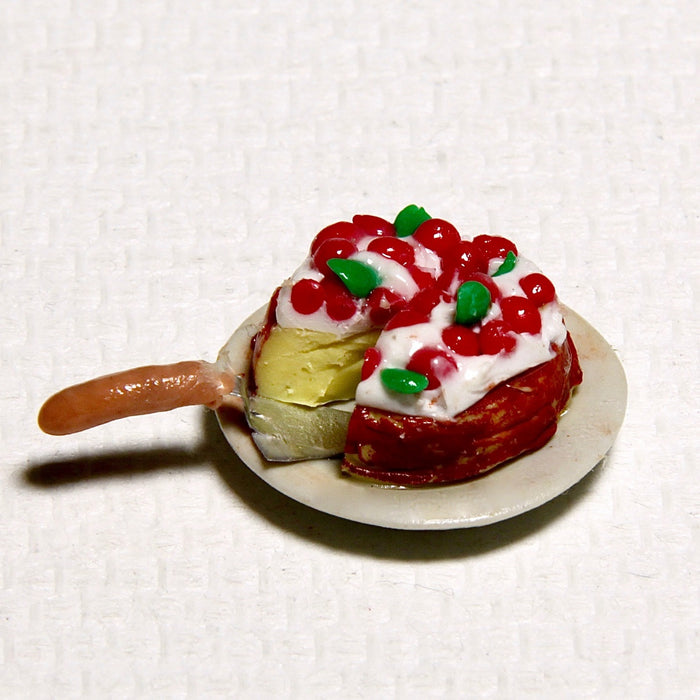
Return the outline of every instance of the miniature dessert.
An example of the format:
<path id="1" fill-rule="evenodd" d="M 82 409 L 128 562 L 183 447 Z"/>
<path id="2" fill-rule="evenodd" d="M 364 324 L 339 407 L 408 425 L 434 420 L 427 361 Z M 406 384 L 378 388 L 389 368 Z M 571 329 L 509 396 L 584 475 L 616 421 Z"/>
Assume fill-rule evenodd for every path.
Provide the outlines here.
<path id="1" fill-rule="evenodd" d="M 256 336 L 246 390 L 249 420 L 257 445 L 269 460 L 297 459 L 300 421 L 320 407 L 336 413 L 337 434 L 329 440 L 324 420 L 317 425 L 327 434 L 315 440 L 313 432 L 306 439 L 326 446 L 312 456 L 344 452 L 342 469 L 346 473 L 386 483 L 414 485 L 464 480 L 545 444 L 554 434 L 559 416 L 582 377 L 574 345 L 567 332 L 553 285 L 508 239 L 479 235 L 472 241 L 464 240 L 449 222 L 431 218 L 425 211 L 412 205 L 401 212 L 393 224 L 376 217 L 359 216 L 323 229 L 314 239 L 308 259 L 273 296 L 264 326 Z M 265 420 L 260 417 L 271 414 L 269 402 L 276 402 L 276 416 Z M 355 398 L 350 412 L 341 402 Z"/>
<path id="2" fill-rule="evenodd" d="M 361 215 L 323 229 L 313 240 L 308 258 L 272 296 L 263 324 L 253 338 L 248 372 L 233 378 L 225 345 L 215 365 L 190 362 L 182 373 L 164 366 L 133 371 L 68 389 L 49 400 L 39 416 L 42 429 L 59 434 L 96 425 L 116 417 L 198 403 L 216 407 L 241 400 L 256 445 L 269 461 L 292 461 L 343 454 L 342 471 L 347 474 L 384 483 L 411 485 L 454 482 L 467 479 L 544 445 L 556 431 L 557 420 L 583 376 L 551 282 L 505 238 L 484 235 L 465 241 L 454 226 L 412 205 L 401 211 L 393 223 L 378 217 Z M 200 387 L 179 404 L 177 386 Z"/>

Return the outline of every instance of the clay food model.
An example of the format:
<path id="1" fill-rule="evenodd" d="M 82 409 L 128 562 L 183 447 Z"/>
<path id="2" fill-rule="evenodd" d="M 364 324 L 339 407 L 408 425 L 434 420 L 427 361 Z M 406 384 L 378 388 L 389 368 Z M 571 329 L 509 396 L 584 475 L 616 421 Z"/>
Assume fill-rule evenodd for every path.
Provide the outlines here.
<path id="1" fill-rule="evenodd" d="M 273 294 L 264 319 L 253 338 L 247 372 L 238 375 L 227 343 L 214 364 L 192 362 L 130 370 L 66 389 L 48 400 L 40 412 L 39 425 L 47 432 L 61 434 L 83 429 L 123 416 L 167 410 L 183 404 L 234 405 L 244 409 L 254 442 L 269 461 L 295 461 L 343 454 L 342 472 L 381 483 L 417 486 L 466 480 L 544 445 L 555 433 L 559 417 L 583 375 L 551 281 L 506 238 L 482 235 L 466 241 L 448 221 L 431 217 L 421 208 L 410 204 L 392 222 L 363 214 L 327 227 L 314 237 L 308 258 Z"/>

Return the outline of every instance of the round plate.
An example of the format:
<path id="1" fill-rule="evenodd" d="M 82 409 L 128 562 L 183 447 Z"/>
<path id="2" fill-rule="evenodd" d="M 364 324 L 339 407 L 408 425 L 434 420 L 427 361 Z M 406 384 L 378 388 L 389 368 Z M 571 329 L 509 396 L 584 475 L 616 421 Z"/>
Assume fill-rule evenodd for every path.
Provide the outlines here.
<path id="1" fill-rule="evenodd" d="M 583 478 L 608 452 L 622 424 L 626 406 L 627 388 L 623 368 L 613 350 L 600 334 L 580 316 L 568 308 L 564 308 L 566 323 L 577 348 L 584 376 L 559 424 L 556 435 L 540 450 L 516 459 L 497 469 L 473 480 L 451 485 L 410 488 L 377 485 L 340 474 L 340 459 L 325 459 L 283 464 L 269 462 L 260 455 L 244 422 L 228 421 L 224 411 L 218 412 L 219 423 L 229 443 L 249 468 L 278 491 L 310 507 L 349 520 L 395 529 L 428 530 L 463 528 L 486 525 L 512 517 L 541 505 L 559 495 Z M 236 371 L 245 372 L 251 338 L 260 325 L 264 310 L 260 310 L 240 326 L 225 347 L 229 358 L 241 359 Z"/>

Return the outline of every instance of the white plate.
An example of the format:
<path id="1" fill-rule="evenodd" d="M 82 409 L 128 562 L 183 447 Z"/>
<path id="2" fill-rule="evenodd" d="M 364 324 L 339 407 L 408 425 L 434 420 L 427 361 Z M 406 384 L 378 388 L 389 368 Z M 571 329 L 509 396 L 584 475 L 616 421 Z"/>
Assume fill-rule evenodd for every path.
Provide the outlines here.
<path id="1" fill-rule="evenodd" d="M 543 448 L 473 480 L 457 484 L 419 488 L 408 488 L 376 485 L 340 474 L 339 459 L 314 460 L 287 464 L 267 462 L 258 451 L 243 421 L 230 421 L 222 410 L 218 414 L 219 422 L 227 440 L 246 465 L 267 483 L 282 493 L 312 508 L 353 521 L 396 529 L 431 530 L 475 527 L 507 519 L 542 505 L 565 491 L 580 480 L 602 460 L 611 447 L 623 421 L 627 395 L 626 379 L 620 362 L 612 349 L 600 334 L 577 313 L 564 308 L 566 322 L 578 351 L 584 378 L 559 422 L 557 433 Z M 251 338 L 259 326 L 262 315 L 261 309 L 243 323 L 226 345 L 230 357 L 240 358 L 239 372 L 245 370 Z"/>

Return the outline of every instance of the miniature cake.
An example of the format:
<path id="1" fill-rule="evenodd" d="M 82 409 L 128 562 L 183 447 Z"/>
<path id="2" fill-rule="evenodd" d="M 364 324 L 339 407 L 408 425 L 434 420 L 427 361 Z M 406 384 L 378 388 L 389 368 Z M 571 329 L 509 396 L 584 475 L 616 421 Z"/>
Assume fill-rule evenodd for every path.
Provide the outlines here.
<path id="1" fill-rule="evenodd" d="M 464 241 L 454 226 L 411 204 L 400 213 L 393 224 L 375 216 L 361 216 L 326 227 L 314 238 L 308 258 L 274 294 L 263 327 L 255 338 L 246 389 L 249 422 L 260 450 L 270 460 L 289 460 L 343 453 L 343 472 L 385 483 L 412 485 L 457 481 L 475 476 L 521 454 L 543 447 L 556 431 L 557 420 L 582 376 L 574 345 L 567 331 L 552 283 L 505 238 L 485 235 Z"/>

